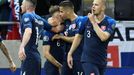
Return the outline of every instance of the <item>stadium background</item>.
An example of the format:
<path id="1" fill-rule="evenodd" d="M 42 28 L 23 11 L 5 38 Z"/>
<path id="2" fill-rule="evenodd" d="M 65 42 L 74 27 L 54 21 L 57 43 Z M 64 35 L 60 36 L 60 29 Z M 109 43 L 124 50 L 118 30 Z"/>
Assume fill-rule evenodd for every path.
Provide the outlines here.
<path id="1" fill-rule="evenodd" d="M 113 18 L 118 19 L 117 22 L 115 33 L 113 39 L 112 41 L 111 39 L 108 49 L 108 67 L 105 75 L 134 75 L 134 58 L 133 60 L 134 54 L 134 21 L 131 20 L 134 19 L 133 14 L 129 15 L 130 12 L 122 12 L 122 13 L 128 13 L 128 14 L 125 14 L 124 14 L 124 18 L 119 16 L 123 16 L 122 14 L 113 14 L 118 12 L 120 12 L 117 10 L 126 10 L 127 11 L 131 10 L 131 13 L 134 13 L 134 11 L 133 12 L 132 7 L 134 10 L 134 2 L 133 0 L 118 0 L 119 2 L 121 1 L 125 3 L 125 1 L 128 1 L 126 2 L 129 6 L 129 3 L 131 3 L 131 8 L 128 8 L 127 5 L 123 4 L 125 5 L 122 4 L 122 7 L 119 8 L 114 8 L 116 7 L 115 4 L 116 2 L 113 0 L 107 0 L 107 5 L 106 14 L 112 16 L 110 17 L 115 17 Z M 4 55 L 0 51 L 0 75 L 19 75 L 20 69 L 20 63 L 21 63 L 18 58 L 18 51 L 20 43 L 19 26 L 19 24 L 14 24 L 14 22 L 18 22 L 19 20 L 19 9 L 20 11 L 19 2 L 21 0 L 11 0 L 13 1 L 13 5 L 12 3 L 11 6 L 12 12 L 11 10 L 12 15 L 12 19 L 10 19 L 10 22 L 11 22 L 10 25 L 8 24 L 9 22 L 9 21 L 0 21 L 0 25 L 8 25 L 13 28 L 9 28 L 5 39 L 4 42 L 8 49 L 10 53 L 13 58 L 14 61 L 17 66 L 17 70 L 13 73 L 8 69 L 8 62 Z M 80 8 L 81 9 L 77 8 L 76 11 L 80 15 L 85 15 L 87 12 L 89 8 L 92 3 L 92 0 L 79 0 L 77 1 L 81 1 Z M 39 49 L 40 53 L 43 53 L 42 52 L 42 41 L 39 41 Z M 50 15 L 47 15 L 47 16 L 41 13 L 38 13 L 41 10 L 36 11 L 36 12 L 45 18 L 46 18 Z M 45 59 L 41 54 L 42 60 L 42 67 L 43 67 L 45 60 Z M 43 72 L 44 72 L 42 68 L 42 74 L 43 75 L 44 75 Z M 121 9 L 121 8 L 125 8 L 126 9 Z M 132 3 L 129 1 L 133 1 Z M 54 3 L 51 4 L 54 5 Z M 116 12 L 114 10 L 116 9 Z M 47 14 L 47 13 L 48 12 L 44 13 Z M 57 1 L 59 0 L 54 0 Z M 73 0 L 76 1 L 78 0 Z M 1 8 L 0 11 L 2 10 Z M 119 4 L 118 6 L 120 6 Z M 130 20 L 129 18 L 130 16 Z M 0 0 L 1 1 L 3 0 Z M 56 5 L 56 2 L 55 3 Z M 77 10 L 78 9 L 80 10 Z"/>

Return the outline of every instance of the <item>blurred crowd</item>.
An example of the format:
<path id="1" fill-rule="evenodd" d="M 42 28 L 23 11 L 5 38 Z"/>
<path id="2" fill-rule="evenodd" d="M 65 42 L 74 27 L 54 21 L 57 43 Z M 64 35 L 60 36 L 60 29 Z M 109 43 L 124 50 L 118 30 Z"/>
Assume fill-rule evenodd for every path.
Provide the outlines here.
<path id="1" fill-rule="evenodd" d="M 0 32 L 2 38 L 5 39 L 6 39 L 6 35 L 9 29 L 10 31 L 11 27 L 9 24 L 5 24 L 7 25 L 1 23 L 2 22 L 12 21 L 11 20 L 12 15 L 11 14 L 10 1 L 6 0 L 0 0 Z"/>

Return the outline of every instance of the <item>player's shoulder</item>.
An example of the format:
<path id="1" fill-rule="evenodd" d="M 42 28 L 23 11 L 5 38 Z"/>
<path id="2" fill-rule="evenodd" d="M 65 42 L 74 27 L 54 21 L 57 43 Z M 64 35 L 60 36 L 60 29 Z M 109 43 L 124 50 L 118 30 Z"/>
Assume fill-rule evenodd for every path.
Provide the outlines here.
<path id="1" fill-rule="evenodd" d="M 66 26 L 66 25 L 70 25 L 71 24 L 71 20 L 67 19 L 63 21 L 62 24 Z"/>
<path id="2" fill-rule="evenodd" d="M 22 19 L 25 21 L 23 22 L 27 22 L 33 19 L 33 17 L 31 13 L 24 13 L 22 17 Z"/>
<path id="3" fill-rule="evenodd" d="M 82 19 L 86 20 L 89 18 L 86 16 L 78 16 L 78 19 L 84 20 Z"/>
<path id="4" fill-rule="evenodd" d="M 36 14 L 35 15 L 37 19 L 44 19 L 42 17 Z"/>
<path id="5" fill-rule="evenodd" d="M 48 31 L 44 30 L 46 31 L 44 31 L 42 37 L 43 35 L 43 41 L 50 41 L 54 35 L 52 32 Z"/>
<path id="6" fill-rule="evenodd" d="M 80 21 L 84 23 L 88 21 L 89 21 L 89 20 L 88 16 L 79 16 L 79 20 L 82 20 Z"/>
<path id="7" fill-rule="evenodd" d="M 43 32 L 43 36 L 49 36 L 50 37 L 54 35 L 54 33 L 50 31 L 44 30 Z"/>
<path id="8" fill-rule="evenodd" d="M 23 14 L 23 17 L 28 17 L 32 18 L 32 13 L 27 13 L 27 12 Z"/>
<path id="9" fill-rule="evenodd" d="M 80 25 L 85 25 L 89 20 L 90 19 L 86 16 L 79 16 L 79 21 Z"/>
<path id="10" fill-rule="evenodd" d="M 116 24 L 115 18 L 114 20 L 112 17 L 108 16 L 106 16 L 106 20 L 111 24 L 114 24 L 112 23 Z"/>
<path id="11" fill-rule="evenodd" d="M 35 16 L 35 20 L 36 19 L 43 23 L 46 22 L 47 22 L 47 20 L 40 16 L 36 14 Z"/>

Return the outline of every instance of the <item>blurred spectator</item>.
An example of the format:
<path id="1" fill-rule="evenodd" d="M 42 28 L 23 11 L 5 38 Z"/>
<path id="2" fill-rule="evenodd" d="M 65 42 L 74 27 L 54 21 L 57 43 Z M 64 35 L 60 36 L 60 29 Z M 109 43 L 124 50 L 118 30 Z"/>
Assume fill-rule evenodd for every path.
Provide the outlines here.
<path id="1" fill-rule="evenodd" d="M 18 29 L 19 30 L 18 24 L 14 24 L 13 22 L 15 21 L 19 21 L 19 2 L 16 2 L 20 0 L 0 0 L 0 34 L 3 40 L 7 39 L 12 40 L 20 39 L 19 33 Z M 9 25 L 9 22 L 12 22 L 12 24 L 10 23 Z M 3 23 L 4 21 L 4 25 Z"/>
<path id="2" fill-rule="evenodd" d="M 50 0 L 51 5 L 59 5 L 60 2 L 65 0 Z"/>
<path id="3" fill-rule="evenodd" d="M 20 7 L 19 2 L 23 0 L 11 0 L 10 5 L 11 10 L 12 8 L 11 14 L 12 22 L 18 22 L 19 21 L 20 13 Z M 19 24 L 18 23 L 14 23 L 14 25 L 13 23 L 11 28 L 10 26 L 10 31 L 8 33 L 7 39 L 10 40 L 19 40 L 20 39 L 19 28 Z"/>
<path id="4" fill-rule="evenodd" d="M 0 0 L 0 22 L 6 21 L 6 22 L 12 19 L 9 18 L 11 18 L 10 14 L 11 16 L 11 8 L 9 6 L 10 4 L 8 0 Z M 0 31 L 2 39 L 6 39 L 6 37 L 8 30 L 8 24 L 4 25 L 5 24 L 0 24 Z"/>
<path id="5" fill-rule="evenodd" d="M 82 0 L 70 0 L 73 4 L 74 6 L 74 10 L 76 14 L 79 10 L 80 10 L 82 2 Z"/>
<path id="6" fill-rule="evenodd" d="M 87 16 L 89 12 L 90 14 L 91 12 L 91 7 L 87 7 L 89 8 L 84 8 L 83 11 L 83 16 Z"/>
<path id="7" fill-rule="evenodd" d="M 49 10 L 48 12 L 50 5 L 51 7 L 50 0 L 38 0 L 37 2 L 36 13 L 41 16 L 48 15 L 49 14 Z"/>
<path id="8" fill-rule="evenodd" d="M 50 6 L 55 5 L 59 5 L 60 2 L 65 0 L 38 0 L 36 9 L 36 13 L 41 16 L 44 16 L 49 15 L 49 10 Z M 81 6 L 82 0 L 70 0 L 74 5 L 75 9 L 74 9 L 76 13 L 80 10 Z"/>

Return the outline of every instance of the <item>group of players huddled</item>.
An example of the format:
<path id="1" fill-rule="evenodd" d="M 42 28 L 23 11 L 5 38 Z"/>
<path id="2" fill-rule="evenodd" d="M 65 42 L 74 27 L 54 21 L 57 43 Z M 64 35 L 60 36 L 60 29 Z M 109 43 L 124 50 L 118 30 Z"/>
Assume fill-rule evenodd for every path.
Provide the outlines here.
<path id="1" fill-rule="evenodd" d="M 114 31 L 116 23 L 115 20 L 105 14 L 106 5 L 106 1 L 104 0 L 93 0 L 93 4 L 91 10 L 91 14 L 90 12 L 85 16 L 78 16 L 74 11 L 74 5 L 68 0 L 62 1 L 59 5 L 51 6 L 49 10 L 51 16 L 47 21 L 35 13 L 37 2 L 37 0 L 23 0 L 21 7 L 22 12 L 20 13 L 24 14 L 21 17 L 20 21 L 20 25 L 22 37 L 22 42 L 21 42 L 18 54 L 19 58 L 21 61 L 21 71 L 20 75 L 41 75 L 41 59 L 40 54 L 37 48 L 38 48 L 38 42 L 42 37 L 43 45 L 42 43 L 43 49 L 43 55 L 46 59 L 44 66 L 45 74 L 46 75 L 104 75 L 106 67 L 107 48 L 109 41 Z M 11 66 L 11 70 L 15 71 L 16 67 L 11 58 L 10 57 Z M 0 44 L 1 42 L 2 41 L 0 38 Z"/>

